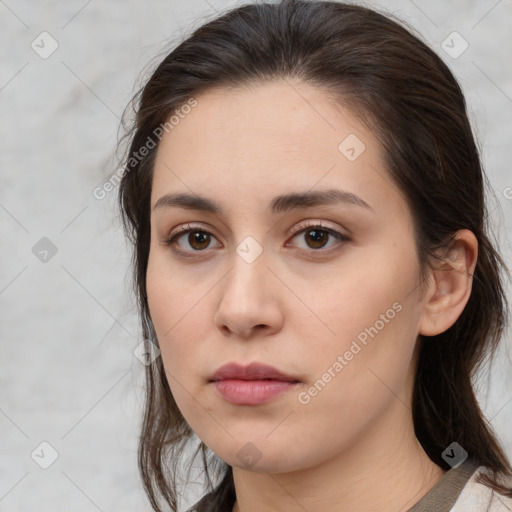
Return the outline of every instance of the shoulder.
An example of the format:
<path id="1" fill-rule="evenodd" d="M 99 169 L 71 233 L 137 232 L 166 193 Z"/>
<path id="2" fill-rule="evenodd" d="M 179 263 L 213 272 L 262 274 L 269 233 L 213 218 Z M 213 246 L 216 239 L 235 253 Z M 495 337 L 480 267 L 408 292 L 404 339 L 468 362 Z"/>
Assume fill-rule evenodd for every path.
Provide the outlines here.
<path id="1" fill-rule="evenodd" d="M 486 512 L 508 512 L 512 511 L 512 498 L 501 495 L 483 483 L 477 481 L 482 474 L 492 475 L 490 470 L 484 466 L 480 466 L 475 471 L 465 486 L 450 512 L 456 512 L 479 511 Z M 502 483 L 507 485 L 512 489 L 512 477 L 508 476 L 500 475 L 499 480 Z"/>

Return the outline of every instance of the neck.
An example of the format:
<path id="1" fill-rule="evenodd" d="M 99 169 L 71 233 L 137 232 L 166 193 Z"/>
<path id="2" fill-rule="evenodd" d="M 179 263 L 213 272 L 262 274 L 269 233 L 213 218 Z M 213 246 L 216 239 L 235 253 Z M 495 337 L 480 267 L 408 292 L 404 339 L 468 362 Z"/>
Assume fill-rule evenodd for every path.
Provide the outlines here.
<path id="1" fill-rule="evenodd" d="M 366 432 L 361 434 L 361 439 L 352 443 L 350 447 L 317 466 L 294 472 L 277 474 L 252 472 L 233 466 L 233 475 L 237 499 L 233 512 L 261 512 L 267 510 L 278 512 L 323 512 L 327 510 L 334 512 L 347 512 L 355 510 L 386 512 L 405 512 L 430 491 L 446 472 L 430 460 L 415 436 L 410 410 L 398 399 L 395 403 L 396 410 L 389 410 L 386 418 L 381 418 Z M 403 428 L 397 428 L 397 412 L 403 415 L 399 423 Z"/>

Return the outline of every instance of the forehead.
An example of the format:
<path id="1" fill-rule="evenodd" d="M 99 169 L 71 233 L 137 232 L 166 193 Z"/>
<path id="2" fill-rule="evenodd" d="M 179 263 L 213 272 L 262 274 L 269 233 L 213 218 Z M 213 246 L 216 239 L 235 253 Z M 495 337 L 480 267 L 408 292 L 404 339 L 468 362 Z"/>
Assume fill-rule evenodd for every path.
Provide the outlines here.
<path id="1" fill-rule="evenodd" d="M 368 188 L 394 187 L 384 168 L 380 145 L 374 135 L 351 111 L 348 104 L 335 105 L 330 95 L 320 88 L 287 79 L 253 86 L 212 89 L 197 97 L 197 106 L 190 110 L 169 133 L 165 133 L 159 145 L 154 172 L 152 205 L 160 192 L 172 186 L 181 191 L 199 190 L 203 192 L 229 191 L 243 195 L 273 195 L 293 188 L 304 190 L 319 186 L 323 187 L 339 186 L 361 196 L 368 195 Z M 374 202 L 382 199 L 374 197 Z"/>
<path id="2" fill-rule="evenodd" d="M 250 152 L 253 147 L 264 151 L 262 155 L 278 156 L 281 151 L 288 150 L 288 156 L 303 155 L 304 151 L 314 148 L 321 149 L 324 154 L 326 150 L 337 156 L 339 144 L 343 138 L 351 133 L 358 133 L 359 137 L 371 144 L 376 141 L 367 140 L 373 136 L 356 118 L 347 105 L 333 101 L 331 95 L 325 90 L 289 79 L 266 83 L 210 90 L 197 97 L 197 106 L 181 117 L 179 124 L 173 128 L 163 145 L 178 146 L 184 143 L 204 147 L 219 153 L 224 150 L 239 150 L 245 153 Z M 224 156 L 240 156 L 230 153 Z"/>

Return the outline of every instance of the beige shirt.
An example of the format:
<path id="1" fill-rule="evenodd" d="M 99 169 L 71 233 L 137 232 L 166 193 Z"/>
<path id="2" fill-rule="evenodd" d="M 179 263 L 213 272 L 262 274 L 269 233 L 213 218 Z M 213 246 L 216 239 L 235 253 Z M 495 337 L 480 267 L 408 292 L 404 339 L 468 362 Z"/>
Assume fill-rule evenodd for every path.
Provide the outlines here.
<path id="1" fill-rule="evenodd" d="M 501 512 L 512 511 L 512 498 L 504 496 L 493 491 L 485 485 L 476 482 L 479 475 L 483 473 L 492 474 L 484 466 L 480 466 L 472 476 L 455 503 L 452 512 L 463 512 L 473 510 L 487 510 L 490 512 Z M 502 483 L 505 483 L 512 488 L 512 478 L 502 478 Z"/>
<path id="2" fill-rule="evenodd" d="M 450 469 L 436 485 L 417 503 L 407 512 L 505 512 L 512 511 L 512 499 L 503 496 L 482 483 L 477 482 L 478 477 L 484 473 L 491 475 L 490 470 L 468 459 L 459 466 Z M 501 477 L 501 482 L 512 488 L 512 477 L 506 478 Z"/>

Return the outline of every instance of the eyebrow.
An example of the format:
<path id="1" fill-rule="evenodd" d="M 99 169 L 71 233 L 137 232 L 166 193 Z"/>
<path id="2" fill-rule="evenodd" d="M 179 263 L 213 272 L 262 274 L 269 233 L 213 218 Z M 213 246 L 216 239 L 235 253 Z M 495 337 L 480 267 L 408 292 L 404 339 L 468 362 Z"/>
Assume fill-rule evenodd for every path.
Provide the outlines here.
<path id="1" fill-rule="evenodd" d="M 298 209 L 324 205 L 341 204 L 355 205 L 373 211 L 373 209 L 368 203 L 358 196 L 350 192 L 337 189 L 326 189 L 328 190 L 315 191 L 297 192 L 280 195 L 273 198 L 270 203 L 270 211 L 276 214 Z M 211 199 L 195 194 L 183 193 L 173 193 L 164 195 L 157 200 L 153 208 L 153 211 L 160 208 L 167 207 L 180 207 L 186 209 L 201 211 L 217 214 L 223 214 L 222 206 L 217 202 Z"/>

